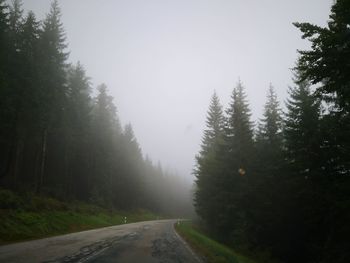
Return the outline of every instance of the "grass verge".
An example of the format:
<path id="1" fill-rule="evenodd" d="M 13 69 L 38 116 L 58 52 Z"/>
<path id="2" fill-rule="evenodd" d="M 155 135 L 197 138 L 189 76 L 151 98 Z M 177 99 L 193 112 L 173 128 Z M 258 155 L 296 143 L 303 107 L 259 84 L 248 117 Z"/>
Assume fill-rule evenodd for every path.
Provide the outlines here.
<path id="1" fill-rule="evenodd" d="M 182 238 L 183 238 L 188 242 L 192 249 L 205 258 L 206 262 L 215 263 L 256 263 L 255 261 L 244 256 L 236 252 L 230 248 L 210 238 L 203 233 L 196 229 L 190 221 L 180 221 L 179 223 L 175 224 L 175 228 Z"/>
<path id="2" fill-rule="evenodd" d="M 122 211 L 109 210 L 96 206 L 77 202 L 68 204 L 48 197 L 32 196 L 28 196 L 25 198 L 7 190 L 0 190 L 0 245 L 2 245 L 14 242 L 35 239 L 86 230 L 114 225 L 124 224 L 124 217 L 126 217 L 128 223 L 150 220 L 156 220 L 159 216 L 144 210 L 139 210 L 130 212 Z"/>

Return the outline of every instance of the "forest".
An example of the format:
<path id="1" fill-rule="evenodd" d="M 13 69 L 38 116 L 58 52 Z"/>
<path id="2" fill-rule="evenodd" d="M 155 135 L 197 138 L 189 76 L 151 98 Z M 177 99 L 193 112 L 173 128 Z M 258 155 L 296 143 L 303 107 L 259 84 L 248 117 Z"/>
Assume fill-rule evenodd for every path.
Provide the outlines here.
<path id="1" fill-rule="evenodd" d="M 309 40 L 311 49 L 298 51 L 299 57 L 293 70 L 293 86 L 289 88 L 289 95 L 283 108 L 272 85 L 268 89 L 263 114 L 256 125 L 252 120 L 250 108 L 243 84 L 240 80 L 233 90 L 230 103 L 224 111 L 216 92 L 211 99 L 201 149 L 197 157 L 195 172 L 196 178 L 195 206 L 197 212 L 204 221 L 213 236 L 233 247 L 268 255 L 279 262 L 349 262 L 350 250 L 350 99 L 350 0 L 338 0 L 333 3 L 327 27 L 322 27 L 308 23 L 293 23 L 302 32 L 302 38 Z"/>
<path id="2" fill-rule="evenodd" d="M 348 263 L 350 258 L 350 17 L 350 0 L 334 0 L 326 28 L 306 22 L 293 24 L 301 33 L 301 37 L 309 42 L 310 50 L 300 50 L 291 75 L 294 84 L 289 88 L 288 97 L 284 103 L 279 100 L 272 84 L 268 87 L 262 116 L 256 123 L 253 119 L 243 79 L 237 82 L 227 107 L 223 106 L 216 92 L 212 95 L 200 150 L 196 157 L 193 172 L 195 180 L 194 188 L 182 177 L 164 168 L 142 152 L 131 124 L 122 124 L 118 116 L 117 106 L 105 83 L 93 88 L 91 79 L 80 62 L 74 63 L 69 62 L 69 50 L 58 1 L 54 0 L 45 18 L 39 21 L 32 11 L 24 12 L 21 0 L 8 1 L 0 0 L 0 191 L 4 189 L 20 194 L 31 193 L 38 196 L 48 196 L 68 203 L 75 200 L 106 208 L 126 211 L 142 209 L 170 217 L 191 216 L 193 204 L 201 223 L 211 236 L 229 246 L 249 254 L 261 255 L 270 262 L 317 262 Z"/>
<path id="3" fill-rule="evenodd" d="M 24 13 L 21 0 L 15 0 L 9 6 L 5 0 L 0 0 L 0 178 L 0 187 L 20 193 L 29 192 L 36 194 L 49 196 L 66 201 L 79 200 L 104 207 L 126 210 L 139 209 L 147 209 L 163 215 L 183 215 L 191 211 L 190 185 L 180 176 L 165 170 L 160 164 L 154 165 L 150 158 L 143 155 L 130 123 L 123 126 L 119 120 L 116 107 L 106 85 L 101 83 L 96 89 L 91 86 L 91 80 L 80 63 L 72 64 L 68 62 L 69 54 L 58 1 L 53 1 L 46 18 L 39 22 L 33 12 Z"/>

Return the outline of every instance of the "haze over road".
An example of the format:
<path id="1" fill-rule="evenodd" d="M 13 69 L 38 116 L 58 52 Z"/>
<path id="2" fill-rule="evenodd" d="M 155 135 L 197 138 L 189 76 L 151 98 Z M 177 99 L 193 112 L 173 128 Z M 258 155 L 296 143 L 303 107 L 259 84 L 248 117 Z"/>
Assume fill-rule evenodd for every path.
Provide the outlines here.
<path id="1" fill-rule="evenodd" d="M 183 262 L 190 263 L 200 262 L 200 260 L 195 256 L 178 236 L 175 232 L 173 225 L 177 220 L 160 220 L 156 221 L 150 221 L 121 225 L 92 230 L 37 240 L 2 246 L 0 246 L 0 262 L 5 262 L 9 263 L 14 262 L 18 263 L 23 262 L 29 263 L 48 262 L 112 262 L 134 262 L 151 263 L 155 262 L 174 263 L 179 263 Z"/>

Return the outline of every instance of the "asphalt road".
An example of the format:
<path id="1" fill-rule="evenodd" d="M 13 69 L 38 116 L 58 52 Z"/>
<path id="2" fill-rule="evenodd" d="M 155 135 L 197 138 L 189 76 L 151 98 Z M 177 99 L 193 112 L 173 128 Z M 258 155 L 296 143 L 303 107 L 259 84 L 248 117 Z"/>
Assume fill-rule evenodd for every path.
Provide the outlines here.
<path id="1" fill-rule="evenodd" d="M 47 263 L 60 262 L 71 263 L 75 262 L 104 263 L 112 262 L 117 263 L 178 263 L 197 263 L 201 261 L 190 249 L 184 241 L 178 236 L 173 227 L 176 220 L 157 220 L 121 225 L 86 231 L 32 241 L 0 246 L 0 262 L 12 263 L 13 262 L 19 263 L 23 262 L 30 263 L 46 262 Z"/>

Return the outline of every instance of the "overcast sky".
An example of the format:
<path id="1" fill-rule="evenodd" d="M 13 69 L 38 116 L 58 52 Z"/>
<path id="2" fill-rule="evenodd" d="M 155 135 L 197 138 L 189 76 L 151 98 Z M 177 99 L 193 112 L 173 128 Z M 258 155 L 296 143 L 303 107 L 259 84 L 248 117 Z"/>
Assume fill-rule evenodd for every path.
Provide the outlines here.
<path id="1" fill-rule="evenodd" d="M 159 161 L 165 166 L 190 179 L 194 162 L 194 158 L 199 149 L 205 123 L 206 113 L 212 93 L 215 89 L 225 107 L 228 102 L 233 88 L 240 77 L 246 89 L 255 121 L 261 115 L 267 89 L 270 81 L 276 89 L 281 101 L 285 100 L 287 87 L 292 84 L 290 68 L 294 66 L 297 55 L 296 50 L 308 48 L 307 41 L 301 40 L 299 31 L 293 26 L 292 22 L 309 22 L 325 26 L 333 0 L 171 0 L 126 0 L 122 1 L 110 0 L 59 0 L 70 53 L 70 61 L 74 63 L 80 61 L 84 66 L 94 86 L 105 83 L 114 99 L 122 124 L 131 123 L 144 154 L 148 154 L 155 162 Z M 49 11 L 50 0 L 24 0 L 24 8 L 35 12 L 39 20 Z"/>

